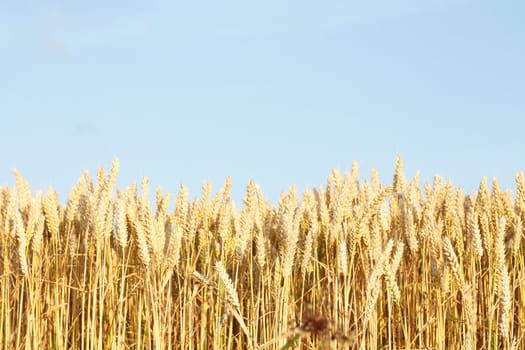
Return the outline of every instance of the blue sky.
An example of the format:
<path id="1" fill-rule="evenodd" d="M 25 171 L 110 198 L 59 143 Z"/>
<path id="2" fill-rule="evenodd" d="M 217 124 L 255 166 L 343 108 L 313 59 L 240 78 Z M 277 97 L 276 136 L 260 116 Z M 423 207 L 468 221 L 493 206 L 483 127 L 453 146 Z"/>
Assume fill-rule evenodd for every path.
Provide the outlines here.
<path id="1" fill-rule="evenodd" d="M 17 168 L 29 181 L 33 190 L 51 186 L 60 192 L 62 201 L 86 168 L 94 175 L 98 166 L 110 167 L 112 158 L 119 157 L 121 166 L 119 186 L 126 186 L 146 175 L 150 177 L 152 186 L 161 185 L 165 191 L 177 192 L 180 184 L 187 184 L 193 197 L 200 194 L 202 181 L 210 181 L 217 190 L 229 174 L 233 177 L 233 197 L 240 198 L 249 179 L 256 181 L 273 203 L 294 182 L 300 190 L 324 185 L 331 169 L 350 170 L 352 160 L 358 161 L 364 179 L 374 167 L 384 182 L 391 181 L 396 155 L 401 153 L 408 178 L 420 169 L 422 179 L 430 181 L 436 173 L 468 192 L 476 191 L 482 176 L 497 177 L 503 188 L 513 188 L 515 172 L 524 170 L 525 124 L 525 3 L 518 1 L 437 0 L 301 1 L 92 1 L 4 1 L 0 3 L 0 113 L 3 131 L 0 140 L 0 185 L 13 185 L 12 168 Z"/>

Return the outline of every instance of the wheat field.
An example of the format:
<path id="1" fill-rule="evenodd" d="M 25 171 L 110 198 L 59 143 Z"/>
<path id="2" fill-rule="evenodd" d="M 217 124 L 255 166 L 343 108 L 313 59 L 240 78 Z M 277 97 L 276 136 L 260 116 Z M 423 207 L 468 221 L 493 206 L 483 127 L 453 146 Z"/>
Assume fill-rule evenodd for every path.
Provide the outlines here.
<path id="1" fill-rule="evenodd" d="M 174 198 L 157 187 L 154 204 L 150 202 L 149 178 L 123 189 L 115 189 L 119 163 L 115 159 L 109 172 L 100 168 L 94 181 L 86 171 L 61 205 L 55 190 L 31 192 L 28 182 L 15 170 L 15 187 L 0 187 L 0 349 L 442 349 L 525 349 L 525 283 L 523 225 L 525 218 L 525 182 L 522 172 L 516 175 L 516 193 L 501 190 L 495 178 L 489 186 L 484 178 L 475 194 L 467 195 L 438 176 L 421 187 L 418 175 L 407 181 L 399 156 L 391 184 L 382 184 L 374 170 L 369 179 L 361 182 L 357 162 L 347 174 L 332 170 L 325 186 L 298 193 L 295 185 L 282 195 L 276 205 L 268 203 L 258 185 L 249 181 L 242 204 L 238 206 L 230 199 L 231 179 L 216 192 L 206 183 L 199 198 L 190 199 L 188 189 L 182 186 Z"/>

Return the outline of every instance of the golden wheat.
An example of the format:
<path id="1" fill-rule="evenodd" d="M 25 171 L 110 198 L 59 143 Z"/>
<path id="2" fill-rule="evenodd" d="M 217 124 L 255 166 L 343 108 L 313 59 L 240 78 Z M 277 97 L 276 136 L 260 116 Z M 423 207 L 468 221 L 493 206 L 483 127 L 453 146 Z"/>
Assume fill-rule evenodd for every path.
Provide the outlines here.
<path id="1" fill-rule="evenodd" d="M 54 190 L 31 192 L 28 182 L 15 170 L 15 187 L 0 187 L 0 348 L 143 349 L 458 349 L 525 349 L 525 251 L 523 224 L 525 217 L 525 183 L 523 173 L 516 173 L 516 194 L 501 189 L 497 179 L 482 179 L 476 193 L 467 195 L 439 176 L 421 186 L 419 172 L 408 183 L 398 156 L 392 183 L 381 184 L 377 171 L 372 170 L 370 180 L 360 181 L 358 164 L 354 162 L 349 172 L 331 171 L 326 185 L 299 193 L 294 185 L 281 196 L 277 205 L 270 204 L 254 181 L 249 181 L 239 209 L 231 197 L 231 177 L 214 195 L 210 184 L 203 184 L 201 197 L 191 199 L 187 188 L 181 185 L 170 212 L 171 195 L 158 187 L 150 197 L 149 177 L 123 189 L 115 188 L 120 164 L 113 160 L 109 173 L 99 168 L 94 181 L 88 172 L 82 175 L 62 204 Z"/>

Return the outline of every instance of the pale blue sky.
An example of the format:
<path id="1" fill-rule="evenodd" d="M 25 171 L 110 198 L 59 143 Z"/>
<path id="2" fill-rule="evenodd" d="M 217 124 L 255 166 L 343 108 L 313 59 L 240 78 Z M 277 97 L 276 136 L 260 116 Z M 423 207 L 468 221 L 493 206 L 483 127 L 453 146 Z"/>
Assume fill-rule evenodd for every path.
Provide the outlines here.
<path id="1" fill-rule="evenodd" d="M 121 160 L 119 186 L 125 186 L 147 174 L 153 186 L 159 185 L 174 193 L 183 182 L 194 196 L 199 195 L 202 181 L 211 181 L 217 190 L 229 174 L 233 177 L 233 195 L 239 199 L 249 178 L 254 179 L 273 203 L 281 192 L 295 182 L 300 190 L 324 185 L 332 167 L 348 171 L 353 160 L 358 161 L 364 178 L 375 167 L 384 183 L 391 180 L 396 154 L 402 154 L 409 178 L 419 169 L 423 180 L 431 181 L 435 173 L 472 193 L 483 176 L 497 176 L 503 188 L 513 188 L 515 171 L 524 170 L 525 90 L 525 1 L 430 0 L 310 1 L 95 1 L 2 1 L 0 5 L 0 113 L 3 131 L 0 140 L 0 185 L 13 184 L 12 168 L 19 169 L 34 189 L 52 186 L 59 191 L 62 200 L 86 168 L 94 174 L 99 165 L 109 168 L 114 156 Z"/>

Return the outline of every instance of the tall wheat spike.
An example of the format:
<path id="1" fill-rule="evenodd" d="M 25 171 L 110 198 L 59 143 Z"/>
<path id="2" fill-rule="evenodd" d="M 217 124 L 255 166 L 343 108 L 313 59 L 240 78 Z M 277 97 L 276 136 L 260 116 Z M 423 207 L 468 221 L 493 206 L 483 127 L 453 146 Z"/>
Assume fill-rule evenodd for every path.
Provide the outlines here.
<path id="1" fill-rule="evenodd" d="M 46 196 L 44 198 L 43 207 L 46 218 L 46 222 L 48 229 L 52 236 L 57 237 L 59 232 L 59 221 L 58 206 L 57 195 L 52 189 L 48 189 Z"/>
<path id="2" fill-rule="evenodd" d="M 29 272 L 26 253 L 27 245 L 26 233 L 23 221 L 22 216 L 19 211 L 15 211 L 16 229 L 16 235 L 18 243 L 18 247 L 17 252 L 19 263 L 20 269 L 22 274 L 27 277 L 29 274 Z"/>
<path id="3" fill-rule="evenodd" d="M 29 184 L 15 168 L 14 173 L 16 181 L 16 186 L 18 193 L 18 200 L 20 209 L 24 215 L 26 215 L 30 205 L 31 200 L 31 196 Z"/>

